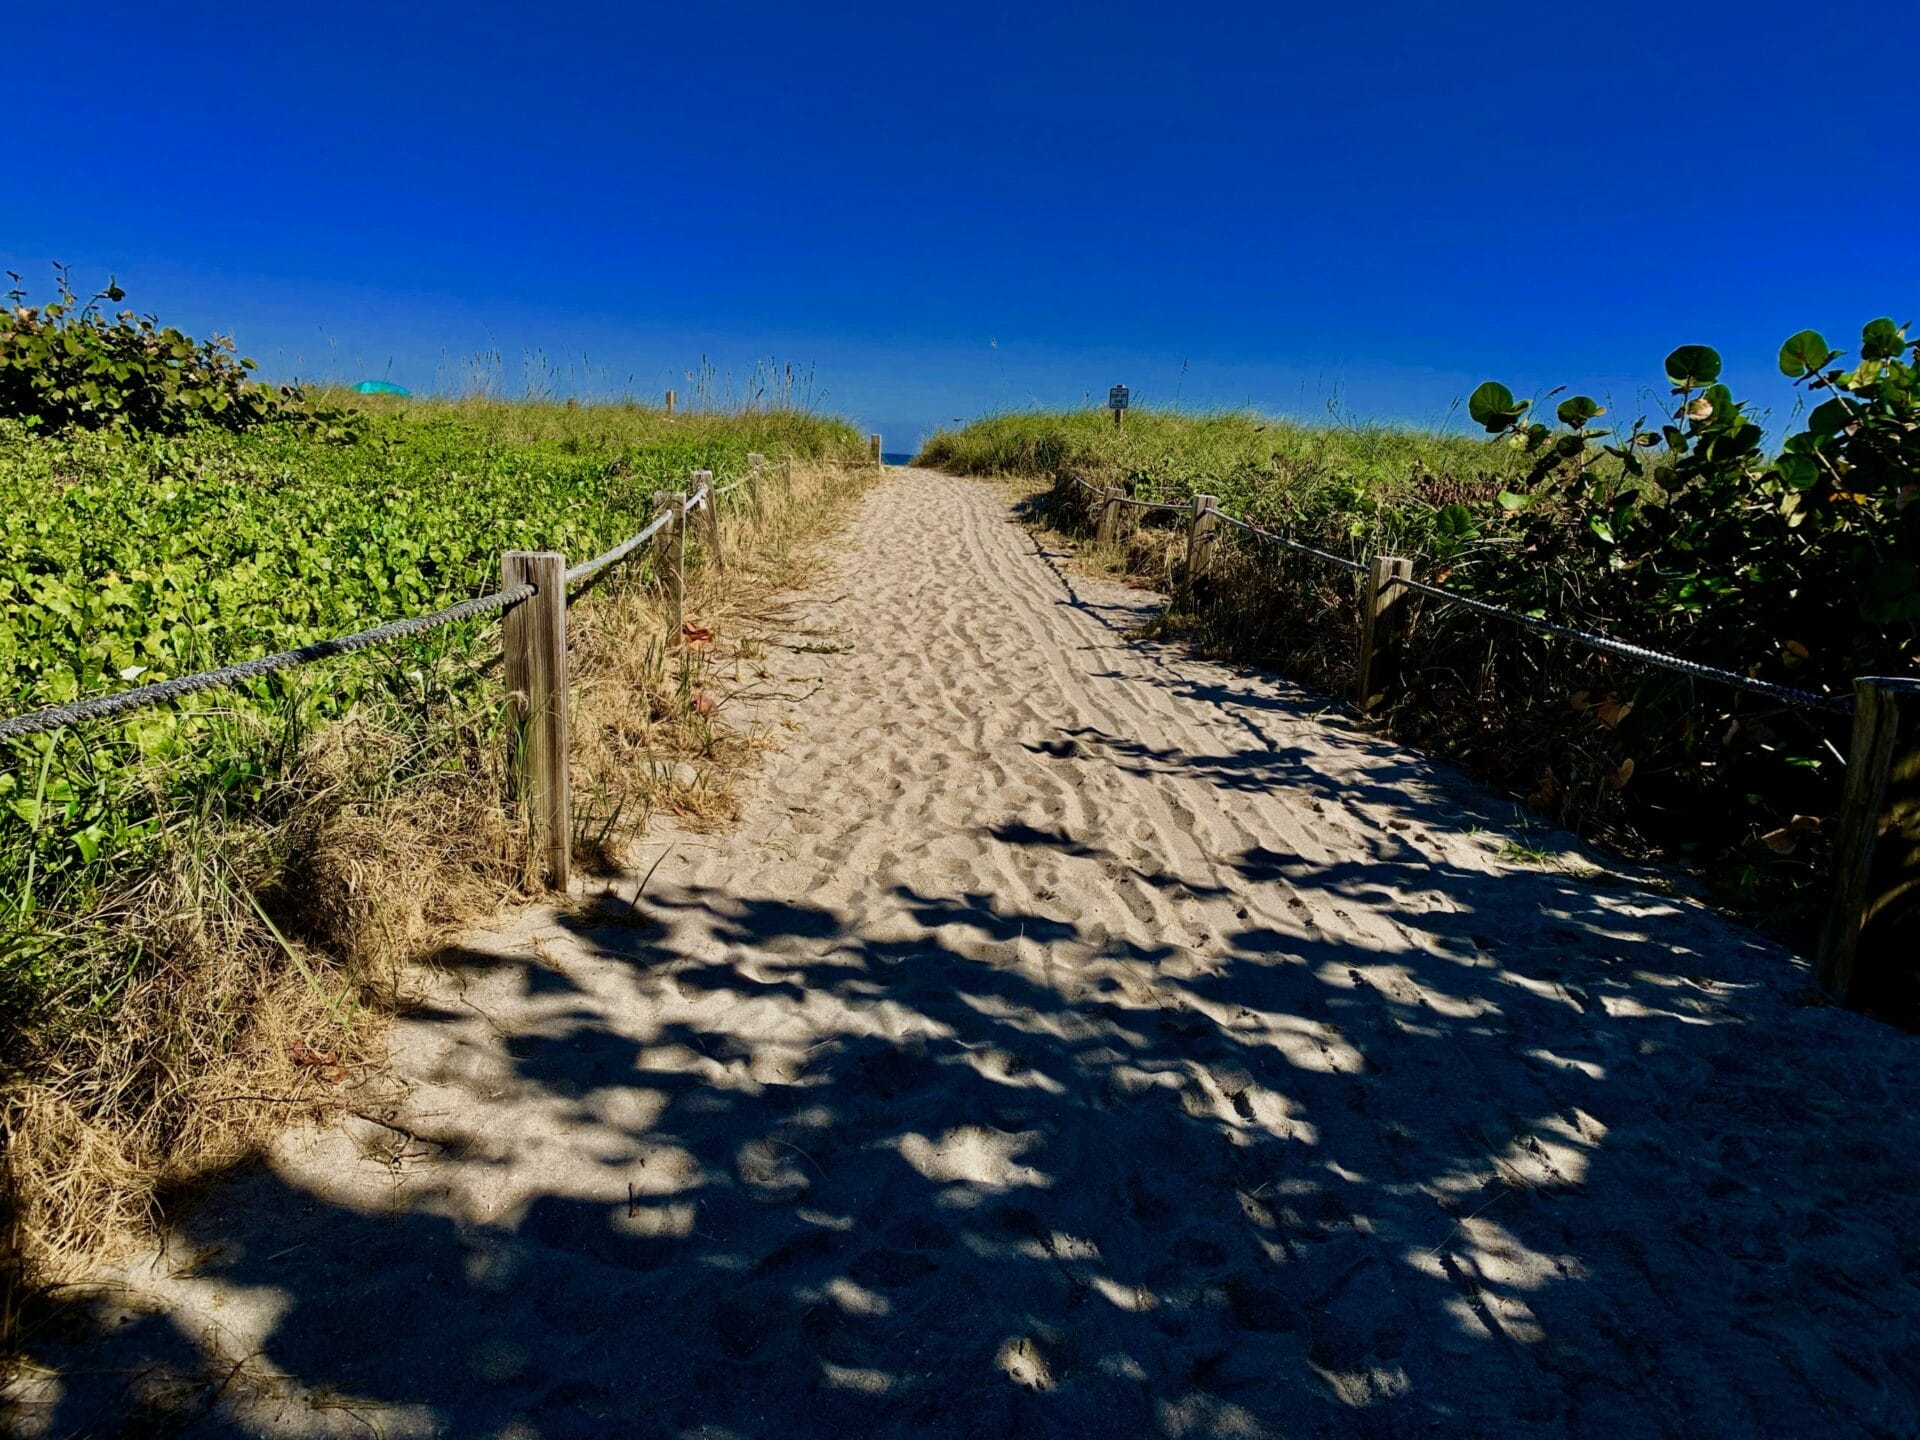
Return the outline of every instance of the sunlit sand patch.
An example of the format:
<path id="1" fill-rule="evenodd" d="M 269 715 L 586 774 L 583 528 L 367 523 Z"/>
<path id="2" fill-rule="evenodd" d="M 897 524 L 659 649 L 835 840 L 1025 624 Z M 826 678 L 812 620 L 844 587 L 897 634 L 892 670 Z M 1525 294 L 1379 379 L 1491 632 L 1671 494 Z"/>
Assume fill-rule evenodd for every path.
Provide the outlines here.
<path id="1" fill-rule="evenodd" d="M 747 1190 L 763 1200 L 790 1199 L 810 1188 L 812 1179 L 801 1152 L 773 1137 L 760 1137 L 741 1144 L 735 1154 L 734 1167 L 737 1178 Z"/>
<path id="2" fill-rule="evenodd" d="M 650 1197 L 677 1194 L 701 1182 L 705 1177 L 704 1168 L 696 1157 L 686 1150 L 674 1145 L 654 1143 L 631 1165 L 622 1169 L 625 1182 L 631 1194 Z"/>
<path id="3" fill-rule="evenodd" d="M 1549 1255 L 1531 1248 L 1489 1214 L 1462 1220 L 1459 1229 L 1462 1242 L 1453 1252 L 1458 1263 L 1468 1266 L 1482 1282 L 1508 1290 L 1536 1290 L 1565 1279 L 1571 1257 Z"/>
<path id="4" fill-rule="evenodd" d="M 902 1136 L 896 1145 L 901 1156 L 925 1178 L 943 1183 L 965 1183 L 997 1189 L 1051 1186 L 1051 1178 L 1042 1171 L 1018 1163 L 1017 1157 L 1045 1140 L 1038 1131 L 1010 1133 L 978 1125 L 964 1125 L 947 1131 L 936 1142 L 914 1131 Z"/>
<path id="5" fill-rule="evenodd" d="M 1352 1408 L 1359 1409 L 1404 1397 L 1411 1392 L 1411 1383 L 1404 1370 L 1396 1366 L 1374 1366 L 1345 1370 L 1334 1370 L 1315 1365 L 1309 1360 L 1310 1365 L 1329 1386 L 1340 1402 Z"/>
<path id="6" fill-rule="evenodd" d="M 1443 1018 L 1451 1020 L 1471 1020 L 1502 1014 L 1498 1005 L 1483 996 L 1457 997 L 1423 983 L 1416 988 L 1427 1007 Z"/>
<path id="7" fill-rule="evenodd" d="M 662 1091 L 643 1087 L 620 1085 L 599 1088 L 589 1094 L 582 1103 L 587 1114 L 605 1125 L 636 1134 L 652 1130 L 669 1104 L 669 1097 Z"/>
<path id="8" fill-rule="evenodd" d="M 1144 1367 L 1131 1356 L 1121 1352 L 1111 1352 L 1098 1357 L 1092 1367 L 1100 1373 L 1137 1384 L 1146 1384 L 1150 1377 Z"/>
<path id="9" fill-rule="evenodd" d="M 679 1239 L 692 1235 L 698 1223 L 698 1208 L 693 1202 L 675 1202 L 664 1205 L 629 1205 L 623 1210 L 616 1210 L 611 1219 L 612 1228 L 623 1235 L 647 1239 Z"/>
<path id="10" fill-rule="evenodd" d="M 1499 977 L 1501 982 L 1525 991 L 1537 998 L 1563 1005 L 1578 1014 L 1584 1013 L 1584 1005 L 1562 985 L 1556 982 L 1537 979 L 1510 969 L 1501 970 Z"/>
<path id="11" fill-rule="evenodd" d="M 1035 1089 L 1054 1095 L 1065 1094 L 1065 1087 L 1051 1077 L 1027 1064 L 1023 1058 L 998 1047 L 989 1047 L 983 1050 L 968 1051 L 963 1057 L 964 1063 L 984 1078 L 994 1083 L 1014 1088 Z"/>
<path id="12" fill-rule="evenodd" d="M 1038 1344 L 1028 1337 L 1016 1337 L 1004 1343 L 996 1356 L 996 1362 L 1011 1381 L 1029 1389 L 1042 1391 L 1052 1389 L 1057 1382 L 1051 1365 Z"/>
<path id="13" fill-rule="evenodd" d="M 1348 1042 L 1337 1028 L 1325 1022 L 1310 1021 L 1294 1015 L 1281 1013 L 1262 1016 L 1267 1025 L 1267 1043 L 1297 1068 L 1322 1073 L 1355 1073 L 1364 1067 L 1363 1054 Z"/>
<path id="14" fill-rule="evenodd" d="M 1571 1144 L 1559 1139 L 1548 1139 L 1531 1132 L 1511 1141 L 1498 1158 L 1506 1173 L 1530 1185 L 1545 1188 L 1578 1185 L 1585 1179 L 1590 1153 L 1584 1143 Z"/>
<path id="15" fill-rule="evenodd" d="M 1575 1072 L 1597 1081 L 1604 1080 L 1607 1073 L 1605 1068 L 1597 1063 L 1560 1056 L 1542 1046 L 1521 1051 L 1526 1057 L 1540 1061 L 1559 1070 Z"/>
<path id="16" fill-rule="evenodd" d="M 1132 1312 L 1143 1313 L 1155 1308 L 1155 1297 L 1145 1289 L 1137 1286 L 1124 1286 L 1104 1276 L 1089 1277 L 1092 1288 L 1110 1304 L 1120 1309 Z"/>
<path id="17" fill-rule="evenodd" d="M 852 1229 L 854 1222 L 852 1217 L 836 1215 L 816 1208 L 802 1206 L 797 1208 L 793 1213 L 805 1223 L 826 1230 L 836 1232 L 845 1232 Z"/>
<path id="18" fill-rule="evenodd" d="M 874 1317 L 889 1314 L 893 1307 L 887 1298 L 844 1277 L 837 1277 L 828 1281 L 824 1288 L 826 1296 L 845 1313 L 865 1317 Z"/>
<path id="19" fill-rule="evenodd" d="M 822 1360 L 821 1374 L 829 1387 L 877 1396 L 887 1394 L 896 1384 L 895 1378 L 886 1372 L 876 1369 L 844 1366 Z"/>
<path id="20" fill-rule="evenodd" d="M 1726 1023 L 1726 1017 L 1664 1009 L 1648 1006 L 1631 995 L 1608 993 L 1599 998 L 1608 1017 L 1618 1019 L 1668 1019 L 1691 1025 L 1708 1026 Z"/>
<path id="21" fill-rule="evenodd" d="M 1156 1402 L 1156 1421 L 1162 1433 L 1172 1440 L 1201 1440 L 1271 1440 L 1280 1433 L 1271 1429 L 1250 1410 L 1199 1392 L 1192 1392 L 1177 1400 Z"/>

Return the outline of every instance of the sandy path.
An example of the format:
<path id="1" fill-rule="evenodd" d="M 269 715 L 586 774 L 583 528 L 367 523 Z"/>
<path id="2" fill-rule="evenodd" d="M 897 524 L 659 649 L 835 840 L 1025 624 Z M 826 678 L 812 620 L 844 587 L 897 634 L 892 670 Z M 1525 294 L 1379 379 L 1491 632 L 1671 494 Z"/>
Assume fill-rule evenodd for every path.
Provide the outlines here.
<path id="1" fill-rule="evenodd" d="M 1093 1435 L 1914 1435 L 1920 1410 L 1920 1041 L 1809 1003 L 1799 964 L 1686 902 L 1507 864 L 1496 848 L 1511 807 L 1328 714 L 1311 694 L 1126 638 L 1148 596 L 1064 575 L 985 484 L 902 470 L 867 501 L 830 584 L 794 603 L 767 662 L 795 701 L 735 834 L 675 844 L 640 905 L 543 912 L 448 955 L 449 976 L 395 1038 L 405 1136 L 367 1124 L 287 1142 L 272 1165 L 238 1178 L 126 1278 L 141 1293 L 100 1312 L 83 1365 L 20 1422 L 38 1433 L 109 1433 L 142 1393 L 199 1417 L 191 1434 L 535 1436 Z"/>

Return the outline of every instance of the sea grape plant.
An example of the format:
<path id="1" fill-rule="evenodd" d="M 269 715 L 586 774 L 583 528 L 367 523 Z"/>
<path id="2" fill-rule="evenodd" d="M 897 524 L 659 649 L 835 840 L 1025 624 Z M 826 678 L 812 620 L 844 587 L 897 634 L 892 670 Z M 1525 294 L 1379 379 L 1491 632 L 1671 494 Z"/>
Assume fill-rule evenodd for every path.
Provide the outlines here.
<path id="1" fill-rule="evenodd" d="M 1722 380 L 1722 356 L 1708 345 L 1682 345 L 1663 366 L 1672 410 L 1616 433 L 1588 428 L 1601 411 L 1581 396 L 1562 404 L 1558 431 L 1529 418 L 1533 406 L 1493 382 L 1476 389 L 1468 409 L 1484 430 L 1536 457 L 1524 483 L 1499 497 L 1507 532 L 1452 581 L 1476 593 L 1810 692 L 1845 696 L 1855 675 L 1920 673 L 1920 362 L 1920 349 L 1905 326 L 1883 317 L 1864 326 L 1856 355 L 1847 357 L 1816 330 L 1800 331 L 1779 348 L 1778 367 L 1811 402 L 1770 452 L 1762 426 Z M 1645 670 L 1619 695 L 1601 768 L 1636 763 L 1634 788 L 1657 787 L 1660 812 L 1676 817 L 1731 801 L 1753 852 L 1793 855 L 1835 801 L 1844 734 L 1816 712 L 1725 691 L 1658 670 Z M 1749 889 L 1768 871 L 1766 859 L 1748 863 Z"/>
<path id="2" fill-rule="evenodd" d="M 1920 612 L 1920 410 L 1920 346 L 1893 320 L 1882 317 L 1864 327 L 1855 365 L 1836 365 L 1844 356 L 1815 331 L 1801 331 L 1781 345 L 1778 368 L 1816 398 L 1801 427 L 1766 454 L 1761 427 L 1721 381 L 1722 357 L 1708 345 L 1684 345 L 1668 355 L 1664 370 L 1675 408 L 1654 428 L 1642 416 L 1624 436 L 1587 428 L 1600 408 L 1581 396 L 1560 405 L 1561 433 L 1526 418 L 1530 405 L 1491 381 L 1474 392 L 1469 412 L 1488 432 L 1540 455 L 1523 493 L 1502 497 L 1508 509 L 1522 515 L 1528 550 L 1559 551 L 1576 542 L 1593 551 L 1637 605 L 1664 612 L 1690 612 L 1710 623 L 1719 653 L 1750 656 L 1756 641 L 1777 652 L 1819 659 L 1804 672 L 1840 687 L 1863 667 L 1909 669 Z"/>
<path id="3" fill-rule="evenodd" d="M 217 335 L 202 342 L 127 309 L 109 317 L 101 307 L 122 302 L 126 292 L 113 280 L 84 302 L 73 292 L 66 267 L 55 266 L 55 298 L 43 306 L 30 306 L 18 272 L 6 271 L 14 284 L 0 313 L 0 418 L 12 418 L 48 431 L 113 428 L 146 433 L 177 433 L 200 426 L 242 431 L 271 420 L 297 417 L 292 389 L 276 391 L 250 378 L 255 362 L 238 354 L 231 336 Z"/>

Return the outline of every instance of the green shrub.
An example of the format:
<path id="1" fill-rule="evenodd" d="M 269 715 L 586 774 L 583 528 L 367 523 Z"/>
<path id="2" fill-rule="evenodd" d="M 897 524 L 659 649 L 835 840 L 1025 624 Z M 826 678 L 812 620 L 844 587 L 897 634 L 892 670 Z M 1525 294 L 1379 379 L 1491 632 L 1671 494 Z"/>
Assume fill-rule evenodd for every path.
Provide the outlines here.
<path id="1" fill-rule="evenodd" d="M 100 307 L 121 302 L 126 293 L 113 281 L 83 303 L 72 291 L 65 267 L 56 266 L 56 299 L 41 307 L 29 306 L 18 273 L 6 271 L 15 284 L 0 315 L 0 416 L 52 431 L 112 428 L 151 433 L 177 433 L 204 425 L 237 432 L 289 414 L 292 392 L 280 394 L 249 378 L 255 362 L 237 355 L 232 338 L 218 335 L 202 342 L 126 309 L 109 318 Z"/>
<path id="2" fill-rule="evenodd" d="M 1759 427 L 1720 381 L 1721 358 L 1706 346 L 1681 347 L 1665 363 L 1673 414 L 1608 432 L 1599 403 L 1580 394 L 1524 400 L 1492 380 L 1475 390 L 1468 409 L 1492 440 L 1345 426 L 1313 428 L 1251 415 L 1130 414 L 1122 431 L 1100 412 L 1000 416 L 933 437 L 924 458 L 956 470 L 1076 477 L 1168 501 L 1211 492 L 1230 511 L 1347 558 L 1387 552 L 1413 558 L 1420 577 L 1510 609 L 1821 695 L 1846 695 L 1856 674 L 1915 674 L 1920 656 L 1920 356 L 1903 328 L 1884 318 L 1865 327 L 1857 363 L 1847 368 L 1819 334 L 1804 331 L 1781 347 L 1779 368 L 1819 402 L 1771 455 Z M 1825 881 L 1822 823 L 1838 804 L 1848 740 L 1846 716 L 1791 705 L 1543 636 L 1436 601 L 1418 602 L 1402 696 L 1387 719 L 1399 736 L 1457 758 L 1550 818 L 1640 853 L 1661 852 L 1710 876 L 1734 904 L 1795 931 L 1819 908 Z M 1184 621 L 1206 647 L 1267 660 L 1338 692 L 1352 685 L 1354 582 L 1344 571 L 1229 531 L 1208 593 L 1189 597 Z M 1127 552 L 1135 571 L 1160 584 L 1179 580 L 1178 516 L 1162 544 L 1150 543 L 1156 516 Z M 1052 514 L 1068 525 L 1085 521 L 1073 486 L 1055 488 Z M 1554 424 L 1532 416 L 1555 398 Z"/>
<path id="3" fill-rule="evenodd" d="M 1624 436 L 1587 427 L 1602 411 L 1583 396 L 1561 403 L 1561 432 L 1525 419 L 1528 406 L 1491 381 L 1473 394 L 1472 413 L 1487 430 L 1536 459 L 1521 494 L 1508 497 L 1522 543 L 1481 568 L 1481 584 L 1543 604 L 1568 572 L 1581 574 L 1587 604 L 1614 618 L 1680 616 L 1691 644 L 1738 667 L 1761 663 L 1802 688 L 1844 691 L 1855 674 L 1906 671 L 1920 646 L 1920 475 L 1920 347 L 1888 318 L 1865 326 L 1857 366 L 1829 369 L 1841 356 L 1817 332 L 1803 331 L 1782 345 L 1780 371 L 1823 398 L 1771 458 L 1761 449 L 1762 431 L 1719 378 L 1722 358 L 1710 346 L 1688 345 L 1669 354 L 1664 370 L 1676 408 L 1653 429 L 1642 416 Z"/>
<path id="4" fill-rule="evenodd" d="M 203 427 L 173 438 L 114 430 L 53 435 L 0 419 L 0 714 L 8 715 L 187 674 L 440 608 L 497 587 L 503 550 L 553 548 L 578 562 L 634 533 L 653 516 L 652 492 L 682 487 L 691 468 L 739 475 L 751 450 L 806 459 L 852 457 L 862 449 L 846 423 L 793 411 L 666 418 L 638 409 L 418 402 L 366 412 L 345 444 L 301 426 L 272 425 L 241 436 Z M 192 701 L 133 712 L 112 721 L 0 743 L 0 1012 L 62 984 L 71 946 L 54 917 L 92 914 L 97 886 L 135 871 L 161 823 L 184 813 L 252 814 L 270 810 L 300 736 L 357 708 L 403 713 L 437 735 L 453 713 L 490 705 L 498 687 L 484 672 L 498 628 L 475 620 L 343 660 L 269 676 Z"/>

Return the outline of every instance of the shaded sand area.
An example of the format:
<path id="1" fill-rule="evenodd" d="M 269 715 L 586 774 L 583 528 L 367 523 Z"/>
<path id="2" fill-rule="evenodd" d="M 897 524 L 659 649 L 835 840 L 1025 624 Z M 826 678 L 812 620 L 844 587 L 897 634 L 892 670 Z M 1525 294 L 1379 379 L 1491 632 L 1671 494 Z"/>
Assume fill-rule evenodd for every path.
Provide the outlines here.
<path id="1" fill-rule="evenodd" d="M 1920 1041 L 1812 1002 L 1804 965 L 1682 899 L 1502 858 L 1513 807 L 1349 724 L 1309 692 L 1129 638 L 1152 598 L 1071 575 L 1019 525 L 990 485 L 906 470 L 871 494 L 826 583 L 765 622 L 766 664 L 784 696 L 759 712 L 778 737 L 732 834 L 646 842 L 612 890 L 457 946 L 394 1038 L 391 1110 L 284 1141 L 270 1163 L 236 1175 L 49 1338 L 10 1418 L 25 1435 L 882 1436 L 1914 1435 L 1920 1426 Z"/>

